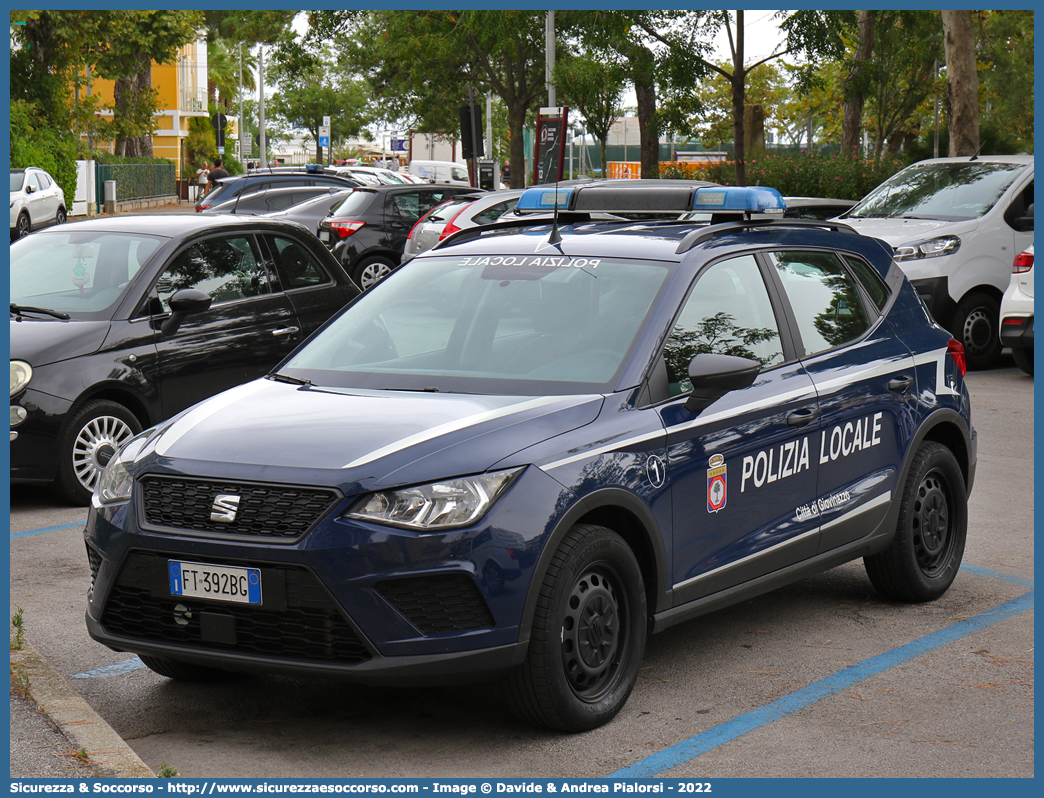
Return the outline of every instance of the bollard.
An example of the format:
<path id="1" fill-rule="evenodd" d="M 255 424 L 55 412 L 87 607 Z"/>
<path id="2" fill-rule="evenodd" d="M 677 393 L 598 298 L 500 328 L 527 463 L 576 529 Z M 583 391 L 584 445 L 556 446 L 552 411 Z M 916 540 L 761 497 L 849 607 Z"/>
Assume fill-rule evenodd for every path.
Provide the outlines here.
<path id="1" fill-rule="evenodd" d="M 116 181 L 108 180 L 104 182 L 103 192 L 104 198 L 104 213 L 116 214 Z"/>

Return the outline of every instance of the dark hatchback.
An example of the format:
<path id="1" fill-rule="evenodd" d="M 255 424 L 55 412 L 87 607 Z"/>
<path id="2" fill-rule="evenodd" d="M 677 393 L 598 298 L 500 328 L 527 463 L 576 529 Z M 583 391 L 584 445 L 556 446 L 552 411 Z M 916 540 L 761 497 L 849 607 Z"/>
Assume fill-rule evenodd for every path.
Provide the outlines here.
<path id="1" fill-rule="evenodd" d="M 133 435 L 218 392 L 262 375 L 359 292 L 318 240 L 302 226 L 251 217 L 175 215 L 107 218 L 69 224 L 22 239 L 10 247 L 11 483 L 51 483 L 62 498 L 87 505 L 97 477 L 116 449 Z"/>
<path id="2" fill-rule="evenodd" d="M 246 174 L 220 179 L 215 187 L 197 202 L 195 208 L 197 212 L 205 211 L 232 200 L 237 196 L 242 197 L 252 193 L 277 188 L 289 187 L 326 186 L 338 188 L 353 188 L 361 186 L 361 182 L 343 174 L 328 170 L 316 170 L 296 169 L 283 171 L 254 170 Z"/>
<path id="3" fill-rule="evenodd" d="M 385 277 L 400 264 L 410 231 L 421 217 L 436 206 L 456 195 L 482 193 L 480 189 L 439 184 L 418 184 L 398 186 L 367 186 L 354 191 L 324 219 L 320 221 L 317 233 L 354 281 L 365 290 Z"/>

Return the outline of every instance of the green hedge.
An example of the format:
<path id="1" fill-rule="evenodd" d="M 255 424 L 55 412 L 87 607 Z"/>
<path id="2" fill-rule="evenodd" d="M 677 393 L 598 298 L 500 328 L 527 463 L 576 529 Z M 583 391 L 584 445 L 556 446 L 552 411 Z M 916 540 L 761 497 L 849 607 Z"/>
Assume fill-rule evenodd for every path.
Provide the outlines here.
<path id="1" fill-rule="evenodd" d="M 858 200 L 912 161 L 907 157 L 884 157 L 877 163 L 861 159 L 858 155 L 821 155 L 803 152 L 795 155 L 763 155 L 747 161 L 746 181 L 749 186 L 759 184 L 777 189 L 783 196 L 804 196 Z M 708 180 L 723 185 L 735 184 L 735 168 L 732 161 L 712 164 L 694 164 L 682 163 L 661 165 L 659 176 L 665 178 Z"/>
<path id="2" fill-rule="evenodd" d="M 10 166 L 14 168 L 37 167 L 45 170 L 52 176 L 64 192 L 67 213 L 71 207 L 74 199 L 77 179 L 76 146 L 71 134 L 60 135 L 38 121 L 32 105 L 17 99 L 10 104 Z"/>

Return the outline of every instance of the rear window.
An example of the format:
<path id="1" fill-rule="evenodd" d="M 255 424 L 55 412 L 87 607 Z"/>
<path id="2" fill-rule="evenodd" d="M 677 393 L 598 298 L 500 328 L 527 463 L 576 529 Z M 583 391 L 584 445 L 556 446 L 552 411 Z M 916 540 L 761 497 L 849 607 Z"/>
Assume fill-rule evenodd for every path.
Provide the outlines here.
<path id="1" fill-rule="evenodd" d="M 360 189 L 349 194 L 329 215 L 334 218 L 342 218 L 346 216 L 361 213 L 366 209 L 375 196 L 373 192 Z"/>

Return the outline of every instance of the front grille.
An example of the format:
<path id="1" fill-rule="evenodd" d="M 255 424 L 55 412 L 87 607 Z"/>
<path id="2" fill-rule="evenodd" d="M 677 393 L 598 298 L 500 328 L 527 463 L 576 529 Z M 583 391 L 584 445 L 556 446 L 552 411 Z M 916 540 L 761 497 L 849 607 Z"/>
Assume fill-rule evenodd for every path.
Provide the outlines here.
<path id="1" fill-rule="evenodd" d="M 168 530 L 284 540 L 296 540 L 312 528 L 342 497 L 333 489 L 151 476 L 146 476 L 141 482 L 144 517 L 146 526 Z M 210 519 L 216 497 L 222 494 L 239 497 L 238 508 L 231 524 Z"/>
<path id="2" fill-rule="evenodd" d="M 380 582 L 375 587 L 376 591 L 425 635 L 470 631 L 494 627 L 494 619 L 476 583 L 469 575 L 463 573 L 407 578 Z"/>
<path id="3" fill-rule="evenodd" d="M 91 576 L 90 586 L 88 592 L 88 601 L 92 600 L 94 587 L 102 561 L 100 556 L 88 543 L 86 546 Z"/>
<path id="4" fill-rule="evenodd" d="M 103 611 L 101 622 L 107 632 L 117 636 L 216 651 L 225 651 L 277 659 L 354 665 L 371 659 L 370 652 L 314 575 L 305 568 L 292 566 L 250 565 L 261 568 L 264 607 L 223 604 L 169 595 L 167 556 L 134 552 L 129 555 L 120 570 Z M 205 626 L 209 622 L 218 624 L 225 632 L 217 639 L 209 639 Z"/>

